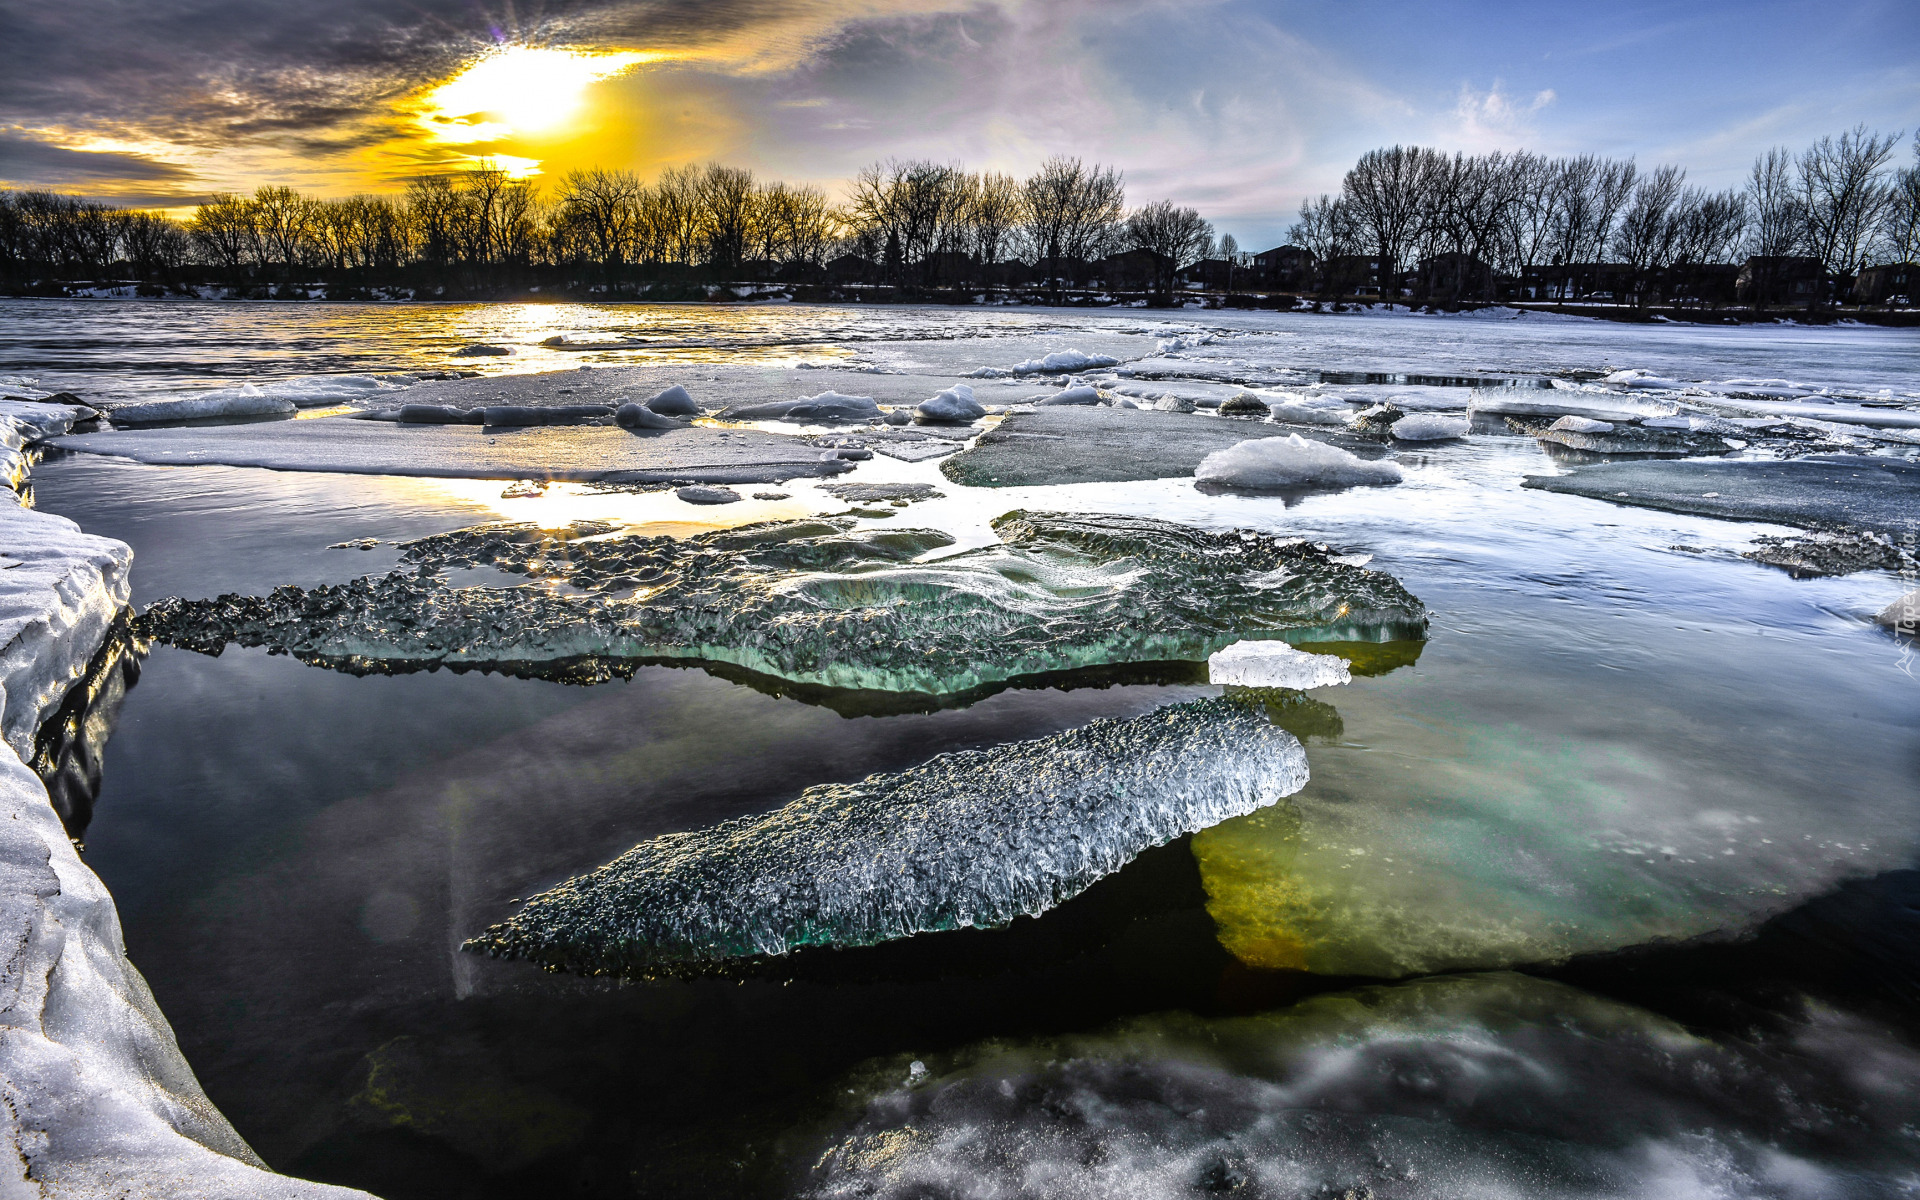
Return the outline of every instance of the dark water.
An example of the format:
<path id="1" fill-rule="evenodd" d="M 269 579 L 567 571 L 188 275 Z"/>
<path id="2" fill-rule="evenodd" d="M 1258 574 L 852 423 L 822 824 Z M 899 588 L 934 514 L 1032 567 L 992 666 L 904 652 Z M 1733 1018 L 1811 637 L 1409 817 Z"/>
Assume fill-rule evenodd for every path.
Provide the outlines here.
<path id="1" fill-rule="evenodd" d="M 882 1089 L 872 1064 L 957 1061 L 993 1038 L 1103 1037 L 1104 1052 L 1157 1061 L 1155 1022 L 1271 1015 L 1361 983 L 1513 966 L 1677 1023 L 1714 1046 L 1748 1046 L 1830 1008 L 1897 1048 L 1920 1036 L 1920 700 L 1901 649 L 1866 620 L 1900 585 L 1886 574 L 1802 582 L 1736 557 L 1752 528 L 1517 490 L 1519 475 L 1548 468 L 1533 442 L 1489 437 L 1406 457 L 1407 484 L 1297 502 L 1200 495 L 1188 481 L 955 493 L 909 515 L 968 535 L 985 516 L 1019 506 L 1140 512 L 1201 524 L 1304 532 L 1370 551 L 1435 612 L 1426 647 L 1274 713 L 1307 744 L 1314 782 L 1286 804 L 1160 848 L 1043 918 L 853 951 L 815 952 L 693 981 L 583 981 L 459 953 L 458 944 L 540 889 L 607 860 L 638 840 L 780 805 L 810 784 L 905 768 L 941 751 L 1029 738 L 1216 689 L 1085 676 L 940 712 L 854 717 L 689 668 L 652 667 L 592 688 L 477 673 L 355 677 L 255 651 L 153 651 L 119 711 L 85 855 L 118 899 L 129 945 L 209 1094 L 273 1167 L 394 1197 L 784 1194 Z M 75 455 L 39 465 L 37 504 L 135 546 L 135 602 L 342 579 L 390 565 L 395 552 L 326 550 L 351 537 L 416 537 L 497 517 L 485 495 L 387 480 L 134 464 Z M 1584 1094 L 1561 1095 L 1555 1120 L 1606 1131 L 1647 1096 L 1602 1073 Z M 1765 1126 L 1764 1082 L 1722 1094 L 1698 1122 Z M 1898 1139 L 1845 1194 L 1892 1194 L 1883 1156 L 1912 1155 Z M 1862 1043 L 1805 1048 L 1794 1052 L 1840 1069 Z M 1020 1138 L 1044 1134 L 1045 1105 L 1008 1126 Z M 1544 1048 L 1537 1069 L 1576 1071 L 1572 1051 Z M 1760 1184 L 1725 1194 L 1801 1194 Z M 1847 1148 L 1792 1150 L 1840 1162 Z"/>

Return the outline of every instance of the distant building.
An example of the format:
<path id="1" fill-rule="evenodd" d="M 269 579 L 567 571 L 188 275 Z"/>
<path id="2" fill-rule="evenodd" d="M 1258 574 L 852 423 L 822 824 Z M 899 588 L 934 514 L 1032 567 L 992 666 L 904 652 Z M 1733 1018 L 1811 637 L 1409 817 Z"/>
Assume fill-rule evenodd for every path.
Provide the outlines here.
<path id="1" fill-rule="evenodd" d="M 1168 256 L 1146 249 L 1135 249 L 1110 255 L 1095 264 L 1097 275 L 1108 289 L 1116 290 L 1140 291 L 1165 289 L 1171 284 L 1177 263 Z"/>
<path id="2" fill-rule="evenodd" d="M 1359 255 L 1330 256 L 1326 261 L 1323 273 L 1323 289 L 1335 295 L 1376 296 L 1381 294 L 1381 261 L 1377 256 Z"/>
<path id="3" fill-rule="evenodd" d="M 1913 306 L 1913 297 L 1920 292 L 1920 265 L 1913 262 L 1903 262 L 1865 268 L 1856 277 L 1849 296 L 1856 305 L 1882 305 L 1908 307 Z"/>
<path id="4" fill-rule="evenodd" d="M 1625 299 L 1635 286 L 1635 272 L 1629 264 L 1605 262 L 1584 262 L 1566 264 L 1556 263 L 1523 268 L 1519 287 L 1519 298 L 1536 300 L 1617 302 Z"/>
<path id="5" fill-rule="evenodd" d="M 951 251 L 937 251 L 925 255 L 914 268 L 923 284 L 930 287 L 955 286 L 971 281 L 978 275 L 976 260 L 969 254 Z"/>
<path id="6" fill-rule="evenodd" d="M 1736 294 L 1740 302 L 1757 305 L 1778 304 L 1815 304 L 1826 298 L 1832 291 L 1820 259 L 1801 256 L 1752 256 L 1742 266 L 1736 281 Z"/>
<path id="7" fill-rule="evenodd" d="M 875 264 L 864 258 L 850 254 L 833 258 L 825 266 L 825 273 L 828 281 L 835 284 L 860 284 L 872 282 L 876 272 Z"/>
<path id="8" fill-rule="evenodd" d="M 1181 267 L 1175 281 L 1188 287 L 1196 287 L 1212 291 L 1230 291 L 1236 288 L 1245 288 L 1253 284 L 1253 273 L 1250 268 L 1226 259 L 1209 258 Z"/>
<path id="9" fill-rule="evenodd" d="M 1317 272 L 1317 259 L 1313 252 L 1304 248 L 1288 244 L 1259 253 L 1252 258 L 1252 285 L 1264 288 L 1300 293 L 1313 289 Z"/>
<path id="10" fill-rule="evenodd" d="M 1449 252 L 1428 257 L 1420 262 L 1414 281 L 1414 290 L 1417 295 L 1430 298 L 1465 299 L 1490 298 L 1494 295 L 1495 272 L 1491 266 L 1473 255 L 1459 252 Z"/>

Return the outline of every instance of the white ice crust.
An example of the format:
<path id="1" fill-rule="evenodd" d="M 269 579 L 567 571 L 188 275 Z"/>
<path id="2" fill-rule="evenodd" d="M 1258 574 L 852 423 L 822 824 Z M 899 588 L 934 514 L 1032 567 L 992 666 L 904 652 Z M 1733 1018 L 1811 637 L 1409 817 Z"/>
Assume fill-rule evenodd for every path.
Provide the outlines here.
<path id="1" fill-rule="evenodd" d="M 1215 653 L 1208 658 L 1209 683 L 1217 685 L 1304 690 L 1350 683 L 1351 675 L 1347 663 L 1336 655 L 1315 654 L 1299 650 L 1281 640 L 1242 640 Z"/>
<path id="2" fill-rule="evenodd" d="M 0 975 L 0 1137 L 13 1156 L 0 1152 L 0 1196 L 63 1198 L 188 1197 L 207 1200 L 366 1196 L 353 1191 L 273 1175 L 204 1095 L 139 972 L 126 959 L 117 911 L 103 883 L 79 858 L 38 777 L 23 763 L 39 723 L 84 671 L 116 612 L 127 602 L 131 550 L 123 543 L 83 533 L 70 520 L 21 508 L 11 490 L 0 490 L 0 781 L 0 945 L 7 947 Z"/>
<path id="3" fill-rule="evenodd" d="M 1390 461 L 1366 461 L 1336 446 L 1295 436 L 1248 440 L 1208 455 L 1195 471 L 1196 481 L 1252 489 L 1275 490 L 1298 488 L 1391 484 L 1401 482 L 1402 470 Z"/>

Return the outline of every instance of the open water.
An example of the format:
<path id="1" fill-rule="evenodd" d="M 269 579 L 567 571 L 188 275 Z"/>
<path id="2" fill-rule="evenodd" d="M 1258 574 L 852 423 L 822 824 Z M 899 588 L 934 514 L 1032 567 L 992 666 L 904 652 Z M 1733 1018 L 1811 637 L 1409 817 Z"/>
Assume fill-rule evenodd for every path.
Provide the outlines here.
<path id="1" fill-rule="evenodd" d="M 458 951 L 532 895 L 647 838 L 778 807 L 804 789 L 1212 694 L 1195 674 L 1067 677 L 944 711 L 859 716 L 685 665 L 587 687 L 474 672 L 353 676 L 258 651 L 153 649 L 113 731 L 84 855 L 117 897 L 129 946 L 209 1095 L 276 1169 L 402 1198 L 439 1196 L 1906 1195 L 1920 1182 L 1920 693 L 1910 652 L 1870 619 L 1912 582 L 1884 572 L 1800 581 L 1737 554 L 1768 527 L 1651 512 L 1518 487 L 1558 467 L 1531 439 L 1485 433 L 1399 454 L 1406 483 L 1291 499 L 1202 494 L 1189 479 L 997 489 L 961 488 L 931 464 L 875 458 L 846 479 L 935 483 L 944 494 L 887 519 L 984 543 L 989 519 L 1013 508 L 1143 514 L 1200 526 L 1301 534 L 1373 557 L 1433 611 L 1428 639 L 1274 715 L 1305 742 L 1313 780 L 1286 803 L 1158 848 L 1053 912 L 998 930 L 930 934 L 868 949 L 815 952 L 695 980 L 582 980 Z M 1910 331 L 1108 311 L 680 306 L 373 306 L 0 302 L 0 372 L 107 400 L 329 373 L 643 365 L 708 399 L 804 381 L 809 364 L 952 377 L 1069 347 L 1204 380 L 1529 385 L 1634 367 L 1685 380 L 1770 379 L 1855 397 L 1911 398 L 1920 342 Z M 845 507 L 803 482 L 783 501 L 698 509 L 672 498 L 557 486 L 538 498 L 504 499 L 497 484 L 167 466 L 56 453 L 34 471 L 36 505 L 135 547 L 134 603 L 313 584 L 389 568 L 397 551 L 327 549 L 351 538 L 402 540 L 488 521 L 606 519 L 670 533 Z M 502 363 L 448 356 L 473 340 L 514 346 Z"/>

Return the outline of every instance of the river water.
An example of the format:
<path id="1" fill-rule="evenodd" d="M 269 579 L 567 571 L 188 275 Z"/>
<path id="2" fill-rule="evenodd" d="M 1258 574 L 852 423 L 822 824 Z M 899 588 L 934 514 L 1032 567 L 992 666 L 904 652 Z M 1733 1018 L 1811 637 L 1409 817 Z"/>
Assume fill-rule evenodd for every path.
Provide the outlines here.
<path id="1" fill-rule="evenodd" d="M 1486 431 L 1399 455 L 1404 484 L 1293 498 L 1203 494 L 1187 479 L 983 489 L 954 485 L 934 463 L 862 462 L 854 481 L 934 483 L 943 494 L 888 519 L 985 543 L 990 518 L 1013 509 L 1141 514 L 1208 528 L 1302 534 L 1372 556 L 1432 610 L 1430 635 L 1274 716 L 1305 742 L 1313 781 L 1283 804 L 1157 848 L 1055 911 L 999 931 L 942 933 L 692 980 L 583 980 L 458 951 L 527 897 L 650 838 L 780 806 L 802 790 L 1216 693 L 1192 674 L 1068 677 L 941 711 L 856 715 L 692 667 L 651 666 L 592 687 L 474 672 L 356 676 L 236 647 L 214 657 L 155 647 L 113 730 L 84 856 L 117 897 L 129 945 L 210 1096 L 274 1168 L 398 1197 L 568 1195 L 1901 1195 L 1920 1182 L 1920 694 L 1908 652 L 1870 619 L 1910 583 L 1883 571 L 1801 581 L 1738 556 L 1765 527 L 1647 511 L 1518 487 L 1558 468 L 1533 440 Z M 1683 381 L 1776 380 L 1853 397 L 1911 400 L 1920 342 L 1910 331 L 1099 310 L 516 305 L 376 306 L 0 301 L 0 372 L 107 401 L 322 374 L 639 365 L 706 398 L 801 384 L 818 367 L 952 379 L 1065 348 L 1162 365 L 1158 378 L 1368 386 L 1544 383 L 1634 367 Z M 354 538 L 402 540 L 488 521 L 606 519 L 672 534 L 845 507 L 806 482 L 778 500 L 712 508 L 570 486 L 509 500 L 495 483 L 156 466 L 55 453 L 35 469 L 36 504 L 135 547 L 134 603 L 342 580 L 393 566 L 397 551 L 327 549 Z M 500 361 L 451 357 L 476 340 L 513 347 Z"/>

